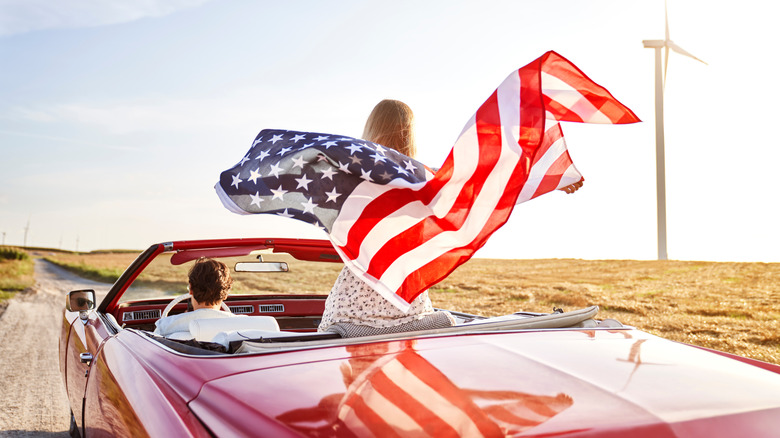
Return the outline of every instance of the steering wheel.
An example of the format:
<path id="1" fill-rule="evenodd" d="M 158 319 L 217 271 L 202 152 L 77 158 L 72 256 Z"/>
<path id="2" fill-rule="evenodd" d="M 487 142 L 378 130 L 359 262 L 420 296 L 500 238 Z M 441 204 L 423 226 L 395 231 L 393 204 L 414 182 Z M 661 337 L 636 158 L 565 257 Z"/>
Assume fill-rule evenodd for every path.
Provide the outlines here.
<path id="1" fill-rule="evenodd" d="M 167 317 L 170 311 L 174 306 L 183 301 L 192 297 L 191 293 L 185 293 L 187 294 L 180 295 L 174 298 L 166 307 L 163 311 L 161 317 Z M 228 313 L 232 313 L 227 304 L 223 301 L 221 305 L 222 310 Z"/>

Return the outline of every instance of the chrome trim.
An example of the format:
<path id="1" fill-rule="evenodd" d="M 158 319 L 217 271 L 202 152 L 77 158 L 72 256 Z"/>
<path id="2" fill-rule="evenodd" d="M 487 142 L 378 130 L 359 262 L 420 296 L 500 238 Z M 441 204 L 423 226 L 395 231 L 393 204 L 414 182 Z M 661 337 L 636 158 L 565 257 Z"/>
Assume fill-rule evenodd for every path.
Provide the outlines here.
<path id="1" fill-rule="evenodd" d="M 81 362 L 89 365 L 93 359 L 93 355 L 92 354 L 88 352 L 83 352 L 85 353 L 80 353 L 79 357 Z"/>
<path id="2" fill-rule="evenodd" d="M 434 333 L 414 332 L 379 335 L 377 336 L 289 342 L 257 343 L 249 341 L 243 342 L 259 349 L 250 352 L 244 351 L 233 353 L 225 353 L 209 355 L 203 355 L 184 353 L 173 349 L 144 334 L 144 331 L 131 328 L 123 330 L 132 333 L 177 356 L 204 359 L 216 359 L 230 357 L 256 355 L 263 355 L 271 353 L 292 352 L 316 349 L 377 342 L 391 342 L 412 339 L 422 339 L 478 335 L 515 334 L 538 332 L 597 331 L 632 331 L 637 329 L 632 326 L 624 325 L 620 328 L 599 327 L 586 329 L 578 328 L 559 328 L 537 329 L 509 330 L 462 332 L 447 333 L 439 332 Z M 649 335 L 645 332 L 639 332 Z"/>
<path id="3" fill-rule="evenodd" d="M 516 334 L 539 332 L 596 331 L 604 331 L 613 332 L 617 330 L 624 331 L 636 330 L 635 326 L 624 326 L 620 328 L 600 327 L 586 329 L 582 328 L 556 328 L 501 330 L 489 331 L 454 332 L 449 333 L 437 331 L 446 329 L 431 329 L 435 332 L 425 331 L 387 334 L 372 336 L 305 341 L 263 343 L 246 340 L 243 345 L 255 349 L 251 351 L 245 351 L 243 346 L 231 355 L 237 356 L 244 355 L 260 355 L 272 353 L 300 351 L 313 349 L 380 342 L 390 342 L 414 339 L 422 339 L 479 335 Z"/>
<path id="4" fill-rule="evenodd" d="M 145 310 L 136 310 L 132 311 L 124 312 L 122 316 L 122 322 L 154 319 L 158 319 L 161 317 L 162 313 L 160 309 L 149 309 Z"/>
<path id="5" fill-rule="evenodd" d="M 232 314 L 250 314 L 254 313 L 254 306 L 252 305 L 228 305 L 229 308 Z"/>
<path id="6" fill-rule="evenodd" d="M 258 313 L 283 313 L 285 310 L 283 304 L 258 304 Z"/>

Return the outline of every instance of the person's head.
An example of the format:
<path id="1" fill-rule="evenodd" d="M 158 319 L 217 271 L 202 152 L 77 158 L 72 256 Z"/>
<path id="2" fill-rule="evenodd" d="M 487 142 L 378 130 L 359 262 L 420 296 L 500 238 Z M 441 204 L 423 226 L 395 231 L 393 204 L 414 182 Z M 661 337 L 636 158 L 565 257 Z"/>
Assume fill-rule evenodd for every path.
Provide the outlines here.
<path id="1" fill-rule="evenodd" d="M 90 290 L 85 290 L 81 291 L 74 291 L 69 294 L 70 305 L 70 309 L 73 311 L 89 310 L 94 308 L 94 292 Z"/>
<path id="2" fill-rule="evenodd" d="M 414 136 L 414 117 L 411 108 L 402 101 L 385 99 L 378 103 L 373 109 L 366 122 L 362 138 L 366 140 L 386 146 L 413 158 L 416 154 L 416 146 Z"/>
<path id="3" fill-rule="evenodd" d="M 216 260 L 205 258 L 200 258 L 194 263 L 189 272 L 189 281 L 190 291 L 196 301 L 203 305 L 210 306 L 221 304 L 227 297 L 233 281 L 230 275 L 229 268 L 223 263 Z"/>

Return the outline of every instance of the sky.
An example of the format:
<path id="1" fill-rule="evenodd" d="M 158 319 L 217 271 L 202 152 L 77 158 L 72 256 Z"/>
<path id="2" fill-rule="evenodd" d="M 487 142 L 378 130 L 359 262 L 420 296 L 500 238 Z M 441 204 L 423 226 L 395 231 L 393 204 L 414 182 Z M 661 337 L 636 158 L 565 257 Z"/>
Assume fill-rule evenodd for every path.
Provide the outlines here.
<path id="1" fill-rule="evenodd" d="M 98 0 L 0 0 L 0 231 L 4 244 L 52 247 L 71 250 L 142 249 L 156 242 L 188 239 L 267 236 L 324 237 L 313 227 L 265 215 L 239 216 L 223 208 L 213 188 L 220 174 L 242 158 L 260 129 L 277 128 L 360 136 L 367 115 L 380 99 L 404 100 L 415 112 L 420 160 L 435 168 L 442 163 L 467 120 L 509 73 L 552 49 L 567 58 L 636 113 L 644 122 L 621 126 L 562 124 L 573 162 L 585 177 L 585 186 L 575 194 L 551 193 L 516 207 L 509 221 L 490 238 L 476 257 L 516 258 L 657 259 L 654 54 L 641 41 L 664 38 L 664 1 L 578 0 L 456 0 L 334 1 L 150 0 L 105 2 Z M 671 53 L 665 88 L 665 123 L 668 257 L 677 260 L 780 262 L 777 177 L 780 148 L 773 132 L 780 92 L 775 85 L 778 4 L 756 0 L 724 1 L 668 0 L 670 39 L 708 64 Z"/>

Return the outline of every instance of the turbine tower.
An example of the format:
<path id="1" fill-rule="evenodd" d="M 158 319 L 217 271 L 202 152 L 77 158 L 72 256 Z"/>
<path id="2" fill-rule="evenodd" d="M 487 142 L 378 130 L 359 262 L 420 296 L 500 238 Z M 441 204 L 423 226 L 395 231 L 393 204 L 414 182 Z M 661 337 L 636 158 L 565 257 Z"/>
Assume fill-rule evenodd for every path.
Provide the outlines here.
<path id="1" fill-rule="evenodd" d="M 658 238 L 658 260 L 667 260 L 666 217 L 665 163 L 664 136 L 663 96 L 670 49 L 680 54 L 694 59 L 705 64 L 705 62 L 686 51 L 670 40 L 667 9 L 665 1 L 665 40 L 643 40 L 644 48 L 655 48 L 655 107 L 656 141 L 657 192 L 657 216 Z M 663 59 L 664 63 L 662 73 L 662 49 L 664 49 Z"/>

